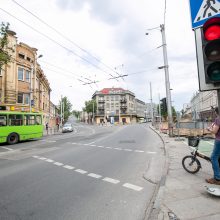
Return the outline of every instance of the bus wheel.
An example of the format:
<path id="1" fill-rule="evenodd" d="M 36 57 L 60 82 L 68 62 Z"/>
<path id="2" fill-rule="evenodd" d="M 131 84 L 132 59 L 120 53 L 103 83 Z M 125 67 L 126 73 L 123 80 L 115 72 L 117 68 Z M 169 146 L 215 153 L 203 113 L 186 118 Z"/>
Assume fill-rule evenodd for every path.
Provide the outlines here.
<path id="1" fill-rule="evenodd" d="M 7 143 L 11 145 L 14 144 L 16 144 L 18 142 L 19 138 L 17 134 L 16 133 L 12 133 L 8 136 L 7 141 Z"/>

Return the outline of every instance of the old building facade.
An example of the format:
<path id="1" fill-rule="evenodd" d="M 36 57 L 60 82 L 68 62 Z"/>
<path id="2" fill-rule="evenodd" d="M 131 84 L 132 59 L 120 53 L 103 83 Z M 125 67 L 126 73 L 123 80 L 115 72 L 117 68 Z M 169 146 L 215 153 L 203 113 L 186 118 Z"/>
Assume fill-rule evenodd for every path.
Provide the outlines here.
<path id="1" fill-rule="evenodd" d="M 16 111 L 43 112 L 44 122 L 50 121 L 50 104 L 50 96 L 51 90 L 50 85 L 43 71 L 40 66 L 37 62 L 38 57 L 37 54 L 37 49 L 31 47 L 24 43 L 18 43 L 17 40 L 16 33 L 12 31 L 8 31 L 8 40 L 9 44 L 8 46 L 12 48 L 11 56 L 11 60 L 8 64 L 1 67 L 0 78 L 0 106 L 1 110 Z"/>
<path id="2" fill-rule="evenodd" d="M 144 117 L 144 115 L 145 103 L 137 99 L 135 99 L 135 94 L 128 90 L 124 90 L 123 88 L 105 88 L 100 91 L 97 91 L 93 94 L 92 99 L 96 101 L 97 105 L 96 113 L 95 115 L 95 119 L 96 123 L 108 122 L 115 123 L 130 123 L 137 122 L 138 117 Z"/>

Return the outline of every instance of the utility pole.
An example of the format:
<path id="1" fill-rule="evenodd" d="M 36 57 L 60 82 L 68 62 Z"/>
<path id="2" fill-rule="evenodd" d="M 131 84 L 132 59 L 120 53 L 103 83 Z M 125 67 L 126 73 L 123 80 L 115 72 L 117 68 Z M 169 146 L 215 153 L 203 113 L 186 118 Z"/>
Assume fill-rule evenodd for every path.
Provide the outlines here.
<path id="1" fill-rule="evenodd" d="M 63 118 L 62 113 L 62 109 L 63 111 L 62 106 L 62 94 L 61 96 L 60 109 L 60 114 L 61 122 L 60 123 L 62 128 L 62 116 Z"/>
<path id="2" fill-rule="evenodd" d="M 160 99 L 160 93 L 158 94 L 159 100 L 159 130 L 161 133 L 161 125 L 162 119 L 161 112 Z"/>
<path id="3" fill-rule="evenodd" d="M 173 136 L 173 129 L 172 131 L 173 125 L 172 110 L 171 97 L 170 86 L 169 77 L 168 64 L 167 51 L 166 44 L 165 29 L 164 24 L 161 24 L 160 27 L 161 28 L 162 40 L 163 51 L 164 65 L 163 67 L 159 67 L 159 69 L 160 69 L 164 68 L 165 72 L 165 76 L 166 94 L 167 101 L 168 119 L 168 124 L 169 136 Z"/>
<path id="4" fill-rule="evenodd" d="M 94 123 L 94 100 L 93 102 L 93 125 Z"/>
<path id="5" fill-rule="evenodd" d="M 151 81 L 150 84 L 150 94 L 151 108 L 151 115 L 152 125 L 154 125 L 154 120 L 153 107 L 152 96 L 152 92 Z"/>

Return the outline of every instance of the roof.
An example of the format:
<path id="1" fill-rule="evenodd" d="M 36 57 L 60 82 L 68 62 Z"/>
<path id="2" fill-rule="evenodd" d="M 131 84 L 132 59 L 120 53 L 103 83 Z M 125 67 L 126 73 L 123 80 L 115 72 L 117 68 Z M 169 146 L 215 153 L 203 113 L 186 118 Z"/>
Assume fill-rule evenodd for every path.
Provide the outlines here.
<path id="1" fill-rule="evenodd" d="M 112 93 L 110 94 L 115 93 L 120 93 L 126 91 L 122 88 L 105 88 L 101 90 L 100 93 L 105 94 L 109 94 Z"/>

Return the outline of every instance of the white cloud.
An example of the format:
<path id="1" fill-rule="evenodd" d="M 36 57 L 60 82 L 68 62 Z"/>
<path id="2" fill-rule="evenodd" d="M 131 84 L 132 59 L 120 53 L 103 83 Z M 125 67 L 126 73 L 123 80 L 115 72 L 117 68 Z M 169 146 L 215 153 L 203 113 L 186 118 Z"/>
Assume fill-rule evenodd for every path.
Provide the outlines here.
<path id="1" fill-rule="evenodd" d="M 129 0 L 108 0 L 102 1 L 94 0 L 90 1 L 86 0 L 46 0 L 31 1 L 21 0 L 15 0 L 20 4 L 57 30 L 74 43 L 71 43 L 27 13 L 12 1 L 2 0 L 0 7 L 44 34 L 58 43 L 56 43 L 36 32 L 2 11 L 0 14 L 0 20 L 9 22 L 11 27 L 17 34 L 18 40 L 38 49 L 39 54 L 43 54 L 43 57 L 39 61 L 50 82 L 52 89 L 52 101 L 58 104 L 58 99 L 61 95 L 66 95 L 71 101 L 75 109 L 81 109 L 85 101 L 91 98 L 92 94 L 97 90 L 107 87 L 118 86 L 130 89 L 140 99 L 144 101 L 149 101 L 150 97 L 149 83 L 152 83 L 154 102 L 158 102 L 158 93 L 161 93 L 161 97 L 165 96 L 165 86 L 164 71 L 156 69 L 163 64 L 163 53 L 162 48 L 157 49 L 155 48 L 162 45 L 162 40 L 160 30 L 148 31 L 149 35 L 146 36 L 147 29 L 157 27 L 163 23 L 164 17 L 165 0 L 160 0 L 156 1 L 144 0 L 133 1 Z M 189 9 L 188 1 L 182 0 L 171 0 L 167 1 L 166 14 L 166 34 L 170 80 L 172 91 L 172 99 L 176 108 L 180 110 L 183 104 L 189 101 L 192 95 L 198 88 L 197 72 L 194 39 L 194 35 L 191 29 Z M 119 72 L 125 74 L 133 73 L 145 70 L 143 73 L 131 75 L 125 78 L 125 83 L 121 78 L 119 81 L 113 80 L 106 80 L 110 77 L 109 73 L 117 75 L 107 67 L 116 68 Z M 82 77 L 101 81 L 96 85 L 92 85 L 92 89 L 88 86 L 82 85 L 76 78 L 84 79 Z M 100 62 L 78 48 L 77 46 L 81 47 L 97 58 Z M 61 67 L 66 70 L 60 70 L 47 64 L 48 63 Z M 66 50 L 57 44 L 59 44 L 71 51 Z"/>

